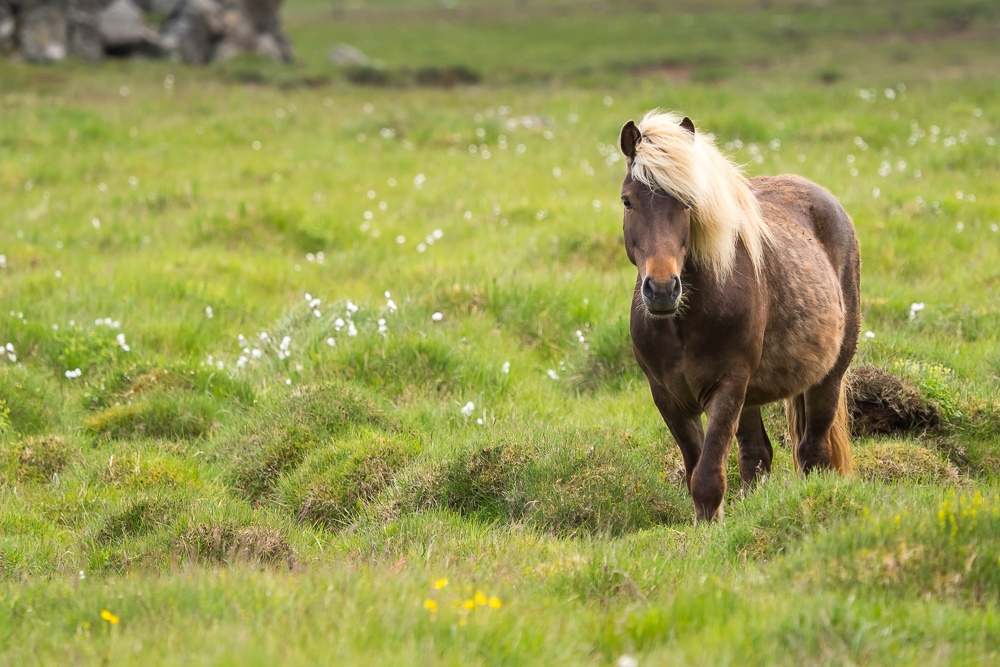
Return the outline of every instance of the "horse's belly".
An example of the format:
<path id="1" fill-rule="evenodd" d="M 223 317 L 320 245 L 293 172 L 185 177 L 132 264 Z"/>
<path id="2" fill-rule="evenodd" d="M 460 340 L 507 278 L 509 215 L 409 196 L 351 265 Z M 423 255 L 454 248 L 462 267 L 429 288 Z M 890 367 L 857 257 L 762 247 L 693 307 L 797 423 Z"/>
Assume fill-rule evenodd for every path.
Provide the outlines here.
<path id="1" fill-rule="evenodd" d="M 839 357 L 844 338 L 845 312 L 840 286 L 832 271 L 819 270 L 808 276 L 811 290 L 785 290 L 781 298 L 772 302 L 764 337 L 760 362 L 748 385 L 747 403 L 759 405 L 795 395 L 819 383 L 831 370 Z"/>

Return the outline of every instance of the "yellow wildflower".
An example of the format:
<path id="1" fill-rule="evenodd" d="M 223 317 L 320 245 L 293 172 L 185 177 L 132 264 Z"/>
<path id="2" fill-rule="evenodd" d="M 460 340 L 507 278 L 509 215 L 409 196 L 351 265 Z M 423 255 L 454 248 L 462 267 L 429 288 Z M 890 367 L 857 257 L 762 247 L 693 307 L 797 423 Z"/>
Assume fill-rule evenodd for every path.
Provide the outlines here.
<path id="1" fill-rule="evenodd" d="M 487 604 L 487 600 L 481 591 L 477 591 L 474 596 L 475 601 L 478 605 L 483 606 Z"/>
<path id="2" fill-rule="evenodd" d="M 462 604 L 462 608 L 467 609 L 472 609 L 476 606 L 474 600 L 470 599 L 468 600 L 467 600 Z"/>
<path id="3" fill-rule="evenodd" d="M 461 626 L 465 626 L 466 624 L 466 620 L 465 618 L 461 618 L 459 621 L 458 625 Z"/>
<path id="4" fill-rule="evenodd" d="M 448 578 L 441 578 L 434 582 L 432 587 L 436 590 L 442 589 L 446 586 L 448 582 Z"/>
<path id="5" fill-rule="evenodd" d="M 496 597 L 492 597 L 489 601 L 489 605 L 493 608 L 500 608 L 502 604 L 500 600 Z"/>
<path id="6" fill-rule="evenodd" d="M 438 608 L 437 602 L 431 599 L 426 599 L 423 606 L 431 612 L 436 612 Z"/>
<path id="7" fill-rule="evenodd" d="M 119 617 L 113 614 L 109 610 L 103 609 L 100 613 L 101 618 L 106 621 L 113 625 L 117 625 L 119 622 Z"/>

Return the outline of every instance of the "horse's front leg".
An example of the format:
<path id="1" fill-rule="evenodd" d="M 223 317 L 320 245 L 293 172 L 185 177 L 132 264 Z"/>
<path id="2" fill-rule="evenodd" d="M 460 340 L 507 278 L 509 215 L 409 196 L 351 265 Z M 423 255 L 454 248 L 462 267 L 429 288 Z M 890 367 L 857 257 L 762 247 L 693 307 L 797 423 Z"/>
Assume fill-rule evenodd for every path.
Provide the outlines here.
<path id="1" fill-rule="evenodd" d="M 710 521 L 722 517 L 722 506 L 726 491 L 726 462 L 739 422 L 749 378 L 749 374 L 725 378 L 719 383 L 706 403 L 707 429 L 700 459 L 692 475 L 691 490 L 698 521 Z"/>
<path id="2" fill-rule="evenodd" d="M 651 382 L 651 391 L 654 402 L 681 452 L 685 468 L 685 483 L 690 492 L 692 475 L 701 455 L 704 438 L 704 432 L 699 414 L 693 417 L 676 402 L 666 389 Z"/>

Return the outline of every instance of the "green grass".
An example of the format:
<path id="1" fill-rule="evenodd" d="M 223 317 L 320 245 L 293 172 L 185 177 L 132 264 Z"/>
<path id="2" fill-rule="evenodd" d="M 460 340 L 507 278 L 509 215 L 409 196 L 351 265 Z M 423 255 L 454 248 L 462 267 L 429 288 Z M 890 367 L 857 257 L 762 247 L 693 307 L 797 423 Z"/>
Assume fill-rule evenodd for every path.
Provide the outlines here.
<path id="1" fill-rule="evenodd" d="M 0 357 L 0 663 L 139 663 L 614 664 L 625 654 L 644 664 L 967 664 L 996 662 L 1000 584 L 1000 167 L 1000 84 L 995 43 L 1000 13 L 983 2 L 678 3 L 430 2 L 329 3 L 295 0 L 284 13 L 299 60 L 285 68 L 248 59 L 197 70 L 164 61 L 44 66 L 0 62 L 0 255 L 0 343 L 11 342 L 16 360 Z M 831 189 L 855 220 L 863 251 L 863 336 L 857 360 L 899 375 L 941 414 L 934 429 L 855 439 L 856 478 L 793 475 L 779 407 L 764 412 L 776 453 L 773 475 L 753 492 L 741 490 L 733 452 L 724 522 L 695 526 L 679 457 L 632 358 L 627 321 L 634 276 L 620 239 L 618 129 L 654 106 L 684 111 L 753 174 L 797 172 Z M 362 48 L 389 85 L 359 85 L 325 62 L 327 49 L 341 40 Z M 427 86 L 426 68 L 460 67 L 482 78 L 478 85 Z"/>

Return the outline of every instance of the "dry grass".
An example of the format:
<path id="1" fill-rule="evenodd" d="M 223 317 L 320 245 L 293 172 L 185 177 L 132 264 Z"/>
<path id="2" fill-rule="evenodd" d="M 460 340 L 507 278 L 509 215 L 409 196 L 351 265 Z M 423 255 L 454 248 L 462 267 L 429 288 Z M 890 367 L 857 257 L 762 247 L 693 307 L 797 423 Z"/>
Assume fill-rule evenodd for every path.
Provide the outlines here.
<path id="1" fill-rule="evenodd" d="M 891 483 L 920 484 L 953 484 L 959 480 L 958 469 L 951 463 L 941 458 L 935 453 L 911 441 L 905 440 L 885 440 L 855 449 L 855 474 L 861 479 Z"/>

